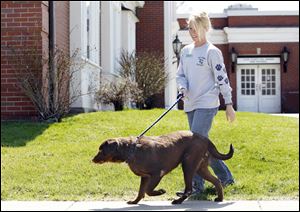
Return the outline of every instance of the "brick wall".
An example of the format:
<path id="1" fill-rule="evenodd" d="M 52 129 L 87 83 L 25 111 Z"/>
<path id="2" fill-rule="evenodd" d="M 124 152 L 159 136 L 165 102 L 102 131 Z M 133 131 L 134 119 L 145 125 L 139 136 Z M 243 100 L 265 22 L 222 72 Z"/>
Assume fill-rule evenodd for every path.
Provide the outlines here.
<path id="1" fill-rule="evenodd" d="M 140 52 L 157 52 L 164 55 L 164 1 L 145 1 L 145 4 L 143 8 L 137 8 L 137 16 L 139 20 L 136 26 L 136 48 L 137 54 Z M 152 107 L 164 107 L 164 93 L 153 96 L 153 103 Z"/>
<path id="2" fill-rule="evenodd" d="M 184 18 L 179 18 L 177 19 L 179 26 L 180 30 L 184 30 L 187 29 L 188 25 L 187 21 L 188 23 L 188 19 Z"/>
<path id="3" fill-rule="evenodd" d="M 145 1 L 145 4 L 143 8 L 137 8 L 137 14 L 139 21 L 136 26 L 136 48 L 137 52 L 148 51 L 156 51 L 164 54 L 164 12 L 163 14 L 164 8 L 163 1 Z"/>
<path id="4" fill-rule="evenodd" d="M 30 99 L 24 95 L 16 85 L 16 79 L 15 75 L 16 71 L 16 63 L 14 55 L 7 47 L 8 46 L 14 49 L 18 49 L 35 45 L 37 50 L 37 57 L 41 55 L 44 47 L 42 43 L 42 37 L 45 33 L 46 24 L 48 23 L 47 19 L 47 15 L 44 8 L 48 6 L 41 1 L 2 1 L 1 4 L 1 120 L 6 119 L 15 119 L 33 117 L 37 114 Z"/>
<path id="5" fill-rule="evenodd" d="M 233 90 L 232 93 L 232 100 L 234 104 L 234 108 L 236 105 L 236 74 L 232 72 L 230 55 L 229 46 L 228 44 L 220 44 L 218 45 L 214 45 L 222 51 L 223 58 L 230 84 Z M 225 103 L 222 95 L 220 93 L 220 109 L 225 109 Z"/>
<path id="6" fill-rule="evenodd" d="M 210 18 L 212 26 L 213 26 L 213 29 L 223 29 L 223 28 L 228 26 L 228 18 Z"/>
<path id="7" fill-rule="evenodd" d="M 17 81 L 15 75 L 17 68 L 14 56 L 7 46 L 14 49 L 36 47 L 38 48 L 36 57 L 47 56 L 49 52 L 49 24 L 48 1 L 2 1 L 1 4 L 1 83 L 1 120 L 12 119 L 35 119 L 37 114 L 30 99 L 16 86 Z M 55 23 L 56 31 L 55 39 L 57 47 L 64 50 L 68 56 L 69 52 L 69 1 L 59 1 L 55 3 Z M 41 68 L 39 70 L 41 74 L 47 71 L 47 67 Z"/>
<path id="8" fill-rule="evenodd" d="M 299 16 L 229 16 L 228 19 L 228 27 L 286 27 L 299 26 Z"/>

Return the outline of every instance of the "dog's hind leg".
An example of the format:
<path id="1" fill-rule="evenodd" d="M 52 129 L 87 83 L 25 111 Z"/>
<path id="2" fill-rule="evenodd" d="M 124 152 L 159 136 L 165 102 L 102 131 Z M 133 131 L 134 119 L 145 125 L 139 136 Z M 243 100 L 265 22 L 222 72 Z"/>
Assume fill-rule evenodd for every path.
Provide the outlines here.
<path id="1" fill-rule="evenodd" d="M 143 197 L 144 199 L 146 189 L 148 185 L 149 181 L 150 178 L 148 177 L 141 177 L 141 181 L 138 195 L 134 201 L 129 201 L 126 203 L 131 204 L 137 204 Z"/>
<path id="2" fill-rule="evenodd" d="M 182 169 L 184 174 L 185 188 L 184 194 L 179 198 L 172 201 L 172 204 L 180 204 L 187 198 L 191 195 L 192 191 L 192 179 L 195 172 L 195 169 L 196 165 L 190 162 L 190 158 L 186 158 L 182 163 Z"/>
<path id="3" fill-rule="evenodd" d="M 161 177 L 159 173 L 158 175 L 152 175 L 150 179 L 146 190 L 146 194 L 150 196 L 156 196 L 161 195 L 165 193 L 167 192 L 164 189 L 154 190 L 155 188 L 159 183 L 162 178 L 162 175 Z"/>
<path id="4" fill-rule="evenodd" d="M 216 202 L 220 202 L 223 201 L 223 189 L 220 180 L 216 178 L 216 177 L 212 175 L 207 166 L 203 167 L 202 167 L 196 172 L 206 180 L 210 182 L 215 186 L 217 193 L 218 197 L 216 198 L 215 199 Z"/>

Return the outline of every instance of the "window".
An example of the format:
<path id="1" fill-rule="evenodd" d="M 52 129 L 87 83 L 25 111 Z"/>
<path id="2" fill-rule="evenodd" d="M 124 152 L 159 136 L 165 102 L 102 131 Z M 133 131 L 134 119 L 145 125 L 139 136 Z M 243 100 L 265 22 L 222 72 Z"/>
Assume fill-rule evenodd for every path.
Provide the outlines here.
<path id="1" fill-rule="evenodd" d="M 100 30 L 99 32 L 100 24 L 100 5 L 99 1 L 85 1 L 84 3 L 85 11 L 85 15 L 84 17 L 85 23 L 83 23 L 84 28 L 83 26 L 85 41 L 85 46 L 83 55 L 85 55 L 87 59 L 99 65 L 100 51 L 99 52 L 100 44 Z"/>
<path id="2" fill-rule="evenodd" d="M 253 69 L 242 69 L 241 72 L 241 94 L 244 95 L 255 95 L 255 70 Z"/>

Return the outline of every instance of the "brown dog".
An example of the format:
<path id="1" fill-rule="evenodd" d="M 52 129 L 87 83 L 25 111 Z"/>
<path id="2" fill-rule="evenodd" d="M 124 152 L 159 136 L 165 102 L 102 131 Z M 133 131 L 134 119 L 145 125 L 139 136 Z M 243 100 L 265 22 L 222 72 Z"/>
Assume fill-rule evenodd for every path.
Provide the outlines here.
<path id="1" fill-rule="evenodd" d="M 211 174 L 208 168 L 208 159 L 210 155 L 218 159 L 223 160 L 230 159 L 233 155 L 234 150 L 232 145 L 230 145 L 230 152 L 226 155 L 219 153 L 213 143 L 208 139 L 202 136 L 194 134 L 189 131 L 181 131 L 157 137 L 142 136 L 137 143 L 135 137 L 120 138 L 110 139 L 101 144 L 99 148 L 99 153 L 94 157 L 93 162 L 101 164 L 105 162 L 127 162 L 130 168 L 136 175 L 141 176 L 141 181 L 138 196 L 134 201 L 129 201 L 128 204 L 136 204 L 144 197 L 145 193 L 151 196 L 165 194 L 165 189 L 154 190 L 159 183 L 163 176 L 170 172 L 181 163 L 184 175 L 185 187 L 184 195 L 176 200 L 172 201 L 172 204 L 180 204 L 192 193 L 192 178 L 196 172 L 206 180 L 212 183 L 216 188 L 218 197 L 214 201 L 223 201 L 223 189 L 219 180 Z"/>

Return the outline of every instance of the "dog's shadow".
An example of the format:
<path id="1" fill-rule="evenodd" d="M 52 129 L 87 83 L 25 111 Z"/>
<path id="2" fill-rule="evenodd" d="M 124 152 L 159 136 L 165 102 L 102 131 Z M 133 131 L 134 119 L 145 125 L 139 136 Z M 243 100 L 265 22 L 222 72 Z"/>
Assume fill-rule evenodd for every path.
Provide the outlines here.
<path id="1" fill-rule="evenodd" d="M 159 203 L 162 205 L 158 205 L 155 202 L 152 206 L 150 201 L 149 204 L 142 203 L 142 204 L 133 205 L 129 205 L 122 207 L 103 208 L 101 209 L 92 209 L 90 210 L 99 211 L 154 211 L 175 210 L 194 211 L 198 211 L 217 210 L 221 210 L 224 208 L 234 203 L 232 202 L 223 202 L 203 201 L 186 201 L 181 204 L 177 205 L 172 205 L 171 202 L 164 205 L 163 204 L 165 203 Z"/>

